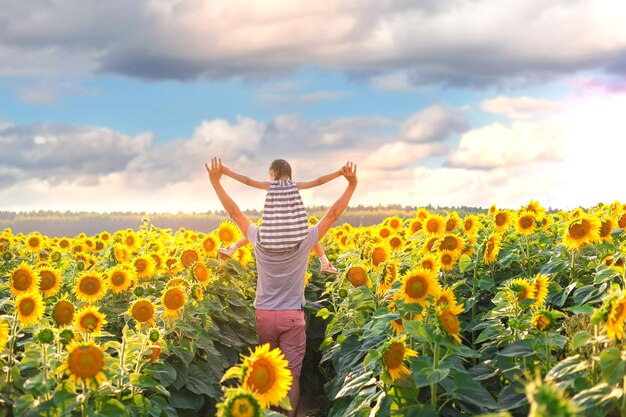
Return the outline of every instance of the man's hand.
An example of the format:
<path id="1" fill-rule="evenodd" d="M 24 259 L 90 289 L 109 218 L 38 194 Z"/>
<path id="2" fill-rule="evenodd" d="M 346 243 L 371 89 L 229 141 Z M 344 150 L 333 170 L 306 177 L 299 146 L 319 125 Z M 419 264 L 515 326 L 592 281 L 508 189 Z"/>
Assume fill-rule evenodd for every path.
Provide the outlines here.
<path id="1" fill-rule="evenodd" d="M 352 162 L 353 161 L 348 161 L 342 168 L 342 174 L 348 181 L 351 185 L 356 185 L 358 181 L 356 173 L 357 171 L 357 165 Z"/>
<path id="2" fill-rule="evenodd" d="M 211 164 L 210 168 L 206 162 L 205 167 L 209 175 L 210 181 L 213 183 L 219 182 L 223 173 L 223 166 L 220 158 L 214 157 L 211 160 Z"/>

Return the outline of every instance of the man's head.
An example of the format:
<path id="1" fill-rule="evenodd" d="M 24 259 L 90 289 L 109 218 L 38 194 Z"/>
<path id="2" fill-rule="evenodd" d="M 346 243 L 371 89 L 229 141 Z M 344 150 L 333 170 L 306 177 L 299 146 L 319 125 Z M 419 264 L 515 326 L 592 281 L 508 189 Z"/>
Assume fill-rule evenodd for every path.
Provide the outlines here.
<path id="1" fill-rule="evenodd" d="M 273 180 L 281 180 L 292 179 L 292 172 L 291 167 L 288 162 L 282 159 L 275 159 L 271 164 L 269 168 L 270 174 L 270 178 Z"/>

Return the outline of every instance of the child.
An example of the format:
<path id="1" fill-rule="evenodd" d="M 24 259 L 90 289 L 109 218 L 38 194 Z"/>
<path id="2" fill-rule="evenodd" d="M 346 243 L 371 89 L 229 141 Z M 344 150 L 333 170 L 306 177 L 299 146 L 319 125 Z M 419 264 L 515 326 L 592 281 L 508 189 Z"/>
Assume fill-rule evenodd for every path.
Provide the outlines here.
<path id="1" fill-rule="evenodd" d="M 272 162 L 269 169 L 270 182 L 256 181 L 244 176 L 235 173 L 226 167 L 223 167 L 223 174 L 250 186 L 268 191 L 264 205 L 261 224 L 259 228 L 260 245 L 268 251 L 283 252 L 293 248 L 307 236 L 308 220 L 299 191 L 321 185 L 342 175 L 341 169 L 312 181 L 295 183 L 291 178 L 292 174 L 291 168 L 288 162 L 278 158 Z M 321 245 L 318 241 L 313 248 L 320 260 L 321 266 L 321 271 L 335 275 L 339 273 L 326 256 Z M 245 236 L 227 248 L 220 248 L 218 252 L 228 257 L 232 257 L 236 250 L 249 242 Z"/>

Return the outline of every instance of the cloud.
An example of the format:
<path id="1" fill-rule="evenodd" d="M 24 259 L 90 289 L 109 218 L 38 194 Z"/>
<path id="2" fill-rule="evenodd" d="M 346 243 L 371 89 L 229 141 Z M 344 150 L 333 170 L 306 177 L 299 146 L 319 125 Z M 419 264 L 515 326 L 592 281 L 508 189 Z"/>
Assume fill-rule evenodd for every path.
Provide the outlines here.
<path id="1" fill-rule="evenodd" d="M 532 0 L 514 3 L 472 2 L 459 0 L 382 2 L 339 2 L 330 7 L 325 2 L 313 1 L 292 2 L 271 0 L 243 5 L 226 1 L 183 0 L 176 2 L 161 0 L 124 1 L 116 0 L 95 4 L 76 1 L 53 3 L 42 0 L 4 4 L 0 25 L 0 74 L 15 75 L 54 73 L 72 74 L 100 72 L 121 74 L 142 79 L 222 79 L 236 77 L 255 79 L 281 75 L 307 65 L 369 77 L 377 88 L 401 89 L 424 84 L 463 86 L 540 82 L 565 74 L 594 69 L 623 74 L 626 45 L 626 5 L 609 1 L 554 1 L 547 5 L 543 0 Z"/>
<path id="2" fill-rule="evenodd" d="M 430 157 L 444 154 L 448 148 L 440 143 L 414 144 L 405 142 L 386 143 L 372 152 L 368 152 L 368 156 L 364 160 L 364 168 L 386 170 L 395 170 L 406 167 L 416 162 L 424 160 Z"/>
<path id="3" fill-rule="evenodd" d="M 284 83 L 272 84 L 261 89 L 257 95 L 256 100 L 263 103 L 278 104 L 288 104 L 292 106 L 300 106 L 335 100 L 339 100 L 350 96 L 350 93 L 345 91 L 324 90 L 318 91 L 305 91 L 305 87 L 302 83 L 290 82 L 282 82 Z"/>
<path id="4" fill-rule="evenodd" d="M 401 128 L 401 135 L 405 140 L 413 142 L 422 142 L 435 141 L 444 139 L 450 134 L 463 131 L 469 126 L 463 117 L 458 114 L 458 111 L 439 105 L 435 105 L 420 111 L 409 117 L 403 124 Z"/>
<path id="5" fill-rule="evenodd" d="M 483 101 L 481 104 L 481 108 L 489 113 L 503 114 L 511 118 L 518 119 L 527 119 L 532 116 L 537 114 L 541 115 L 555 113 L 565 110 L 565 107 L 563 103 L 533 98 L 525 96 L 524 97 L 512 98 L 504 96 L 500 96 L 495 98 Z"/>
<path id="6" fill-rule="evenodd" d="M 463 134 L 457 148 L 453 150 L 449 157 L 448 164 L 453 167 L 486 169 L 546 161 L 559 161 L 565 157 L 565 151 L 563 139 L 564 132 L 562 127 L 546 124 L 542 125 L 524 122 L 515 122 L 509 127 L 496 123 L 477 129 L 472 130 Z"/>

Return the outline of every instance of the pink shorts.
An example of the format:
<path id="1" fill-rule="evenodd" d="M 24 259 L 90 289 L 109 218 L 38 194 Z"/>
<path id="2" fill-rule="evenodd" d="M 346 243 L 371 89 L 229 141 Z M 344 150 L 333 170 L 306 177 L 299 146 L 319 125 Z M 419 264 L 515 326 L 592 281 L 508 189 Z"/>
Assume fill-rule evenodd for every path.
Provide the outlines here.
<path id="1" fill-rule="evenodd" d="M 288 363 L 288 367 L 294 377 L 299 377 L 300 375 L 306 348 L 306 335 L 305 331 L 306 323 L 304 311 L 299 310 L 256 310 L 256 328 L 260 346 L 261 344 L 270 343 L 270 349 L 280 347 Z"/>

